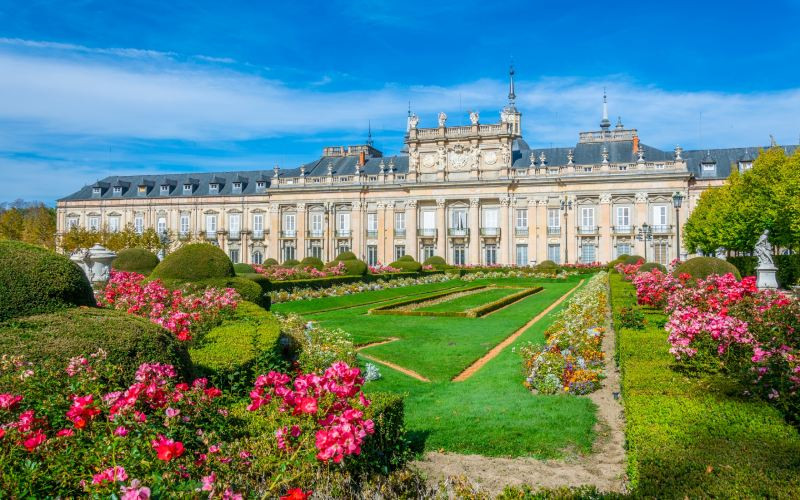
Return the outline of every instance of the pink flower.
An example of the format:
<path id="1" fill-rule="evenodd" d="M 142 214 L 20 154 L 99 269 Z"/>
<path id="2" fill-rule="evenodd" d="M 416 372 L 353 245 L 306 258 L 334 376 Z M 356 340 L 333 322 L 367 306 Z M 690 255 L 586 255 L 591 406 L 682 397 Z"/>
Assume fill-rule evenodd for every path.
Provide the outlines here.
<path id="1" fill-rule="evenodd" d="M 9 410 L 13 409 L 24 397 L 20 395 L 14 395 L 10 393 L 2 393 L 0 396 L 0 409 Z"/>
<path id="2" fill-rule="evenodd" d="M 213 491 L 214 483 L 216 480 L 216 475 L 213 471 L 210 475 L 205 476 L 201 478 L 202 485 L 201 490 L 204 491 Z"/>
<path id="3" fill-rule="evenodd" d="M 66 428 L 58 431 L 56 434 L 57 437 L 69 437 L 74 435 L 75 433 L 73 429 L 71 429 Z"/>
<path id="4" fill-rule="evenodd" d="M 127 436 L 129 432 L 127 428 L 123 426 L 117 426 L 113 432 L 113 435 L 120 437 L 124 437 Z"/>
<path id="5" fill-rule="evenodd" d="M 116 467 L 109 468 L 105 470 L 100 473 L 94 475 L 92 480 L 92 484 L 102 484 L 105 482 L 110 482 L 123 481 L 127 480 L 128 476 L 124 468 L 120 466 L 114 466 Z"/>
<path id="6" fill-rule="evenodd" d="M 145 500 L 149 499 L 151 493 L 150 489 L 144 486 L 141 486 L 141 482 L 137 479 L 133 479 L 128 487 L 124 486 L 120 487 L 121 496 L 121 500 Z"/>

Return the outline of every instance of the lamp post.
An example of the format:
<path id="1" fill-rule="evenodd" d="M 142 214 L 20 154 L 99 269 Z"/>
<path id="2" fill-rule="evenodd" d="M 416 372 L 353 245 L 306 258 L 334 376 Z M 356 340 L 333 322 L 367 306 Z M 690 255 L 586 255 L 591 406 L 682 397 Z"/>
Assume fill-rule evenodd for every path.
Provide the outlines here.
<path id="1" fill-rule="evenodd" d="M 568 250 L 568 211 L 572 210 L 573 202 L 566 197 L 560 202 L 560 209 L 564 214 L 564 224 L 565 240 L 564 257 L 565 255 L 564 263 L 567 264 L 569 263 Z"/>
<path id="2" fill-rule="evenodd" d="M 647 261 L 647 249 L 648 241 L 652 241 L 652 226 L 645 223 L 638 229 L 637 240 L 644 241 L 644 257 L 646 263 Z"/>
<path id="3" fill-rule="evenodd" d="M 680 228 L 679 211 L 684 197 L 681 193 L 676 191 L 672 196 L 673 205 L 676 213 L 675 217 L 676 237 L 676 258 L 680 261 Z"/>

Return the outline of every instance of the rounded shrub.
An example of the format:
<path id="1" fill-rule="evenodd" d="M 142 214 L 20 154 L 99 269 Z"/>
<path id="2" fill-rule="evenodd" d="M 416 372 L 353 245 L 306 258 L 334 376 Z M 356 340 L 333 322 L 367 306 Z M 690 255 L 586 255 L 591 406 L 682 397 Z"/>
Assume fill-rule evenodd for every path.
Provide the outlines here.
<path id="1" fill-rule="evenodd" d="M 276 259 L 272 258 L 268 258 L 264 260 L 262 266 L 267 267 L 278 265 L 279 263 Z"/>
<path id="2" fill-rule="evenodd" d="M 735 276 L 737 280 L 741 279 L 738 269 L 732 264 L 722 259 L 711 257 L 695 257 L 682 263 L 675 269 L 673 275 L 678 276 L 684 273 L 691 275 L 694 279 L 704 279 L 712 274 L 723 275 L 731 273 Z"/>
<path id="3" fill-rule="evenodd" d="M 437 270 L 441 270 L 447 268 L 448 266 L 444 258 L 437 256 L 432 256 L 428 258 L 423 262 L 423 266 L 431 266 Z"/>
<path id="4" fill-rule="evenodd" d="M 352 252 L 351 251 L 347 251 L 339 254 L 334 260 L 335 261 L 356 260 L 358 260 L 357 256 Z"/>
<path id="5" fill-rule="evenodd" d="M 151 273 L 150 278 L 168 280 L 176 279 L 188 282 L 209 278 L 222 278 L 235 276 L 234 266 L 228 257 L 219 247 L 204 243 L 196 243 L 183 246 L 174 252 L 166 256 Z"/>
<path id="6" fill-rule="evenodd" d="M 347 275 L 356 276 L 366 275 L 368 268 L 367 264 L 363 261 L 355 259 L 350 260 L 345 260 L 339 261 L 344 264 Z"/>
<path id="7" fill-rule="evenodd" d="M 657 268 L 660 272 L 664 273 L 668 272 L 665 266 L 661 264 L 652 262 L 649 262 L 644 264 L 639 268 L 638 272 L 642 273 L 645 272 L 649 272 Z"/>
<path id="8" fill-rule="evenodd" d="M 238 275 L 241 274 L 245 274 L 254 273 L 255 269 L 250 265 L 245 263 L 238 263 L 233 265 L 235 273 Z"/>
<path id="9" fill-rule="evenodd" d="M 413 257 L 413 256 L 406 254 L 397 259 L 395 262 L 416 262 L 416 261 Z"/>
<path id="10" fill-rule="evenodd" d="M 620 262 L 622 262 L 627 265 L 633 265 L 639 263 L 641 260 L 644 264 L 645 260 L 643 257 L 635 255 L 630 255 L 625 258 L 625 259 Z"/>
<path id="11" fill-rule="evenodd" d="M 158 257 L 148 250 L 140 248 L 128 248 L 118 252 L 117 256 L 112 262 L 112 269 L 120 271 L 134 272 L 148 276 L 159 263 Z"/>
<path id="12" fill-rule="evenodd" d="M 300 267 L 305 268 L 310 267 L 319 270 L 323 270 L 324 264 L 322 260 L 318 258 L 314 257 L 305 257 L 300 263 Z"/>
<path id="13" fill-rule="evenodd" d="M 282 263 L 282 267 L 283 267 L 287 268 L 296 266 L 301 263 L 297 260 L 295 259 L 287 259 Z"/>
<path id="14" fill-rule="evenodd" d="M 89 355 L 101 348 L 106 351 L 108 359 L 123 367 L 122 379 L 129 384 L 138 366 L 146 361 L 172 364 L 183 378 L 190 379 L 192 372 L 192 365 L 185 344 L 181 343 L 173 334 L 145 319 L 129 315 L 123 311 L 95 308 L 74 308 L 65 310 L 31 316 L 0 323 L 0 352 L 11 355 L 23 355 L 28 362 L 55 362 L 65 366 L 72 357 Z"/>
<path id="15" fill-rule="evenodd" d="M 94 306 L 96 303 L 90 283 L 81 269 L 67 257 L 43 248 L 16 241 L 0 241 L 0 320 L 58 310 L 78 306 Z"/>
<path id="16" fill-rule="evenodd" d="M 535 267 L 536 271 L 550 273 L 556 273 L 559 269 L 559 265 L 551 260 L 544 260 Z"/>
<path id="17" fill-rule="evenodd" d="M 419 263 L 409 256 L 404 256 L 390 264 L 391 267 L 398 269 L 405 272 L 419 272 L 423 265 Z M 405 259 L 405 257 L 409 257 L 409 259 Z"/>

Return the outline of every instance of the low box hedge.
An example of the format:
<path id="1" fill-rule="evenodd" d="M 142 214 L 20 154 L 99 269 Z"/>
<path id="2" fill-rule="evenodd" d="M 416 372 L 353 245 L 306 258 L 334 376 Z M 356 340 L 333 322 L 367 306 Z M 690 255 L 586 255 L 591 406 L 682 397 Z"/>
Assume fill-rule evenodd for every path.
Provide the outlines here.
<path id="1" fill-rule="evenodd" d="M 427 316 L 460 317 L 467 317 L 467 312 L 424 311 L 401 311 L 395 310 L 399 307 L 420 303 L 458 293 L 488 288 L 486 284 L 461 288 L 419 297 L 415 297 L 370 309 L 368 313 L 378 315 Z"/>
<path id="2" fill-rule="evenodd" d="M 318 278 L 278 281 L 270 281 L 262 275 L 256 274 L 245 274 L 240 276 L 255 281 L 267 292 L 273 291 L 277 292 L 281 291 L 285 291 L 289 292 L 296 288 L 322 289 L 338 285 L 362 282 L 368 283 L 380 280 L 389 281 L 401 278 L 415 278 L 432 274 L 441 274 L 441 270 L 431 272 L 406 272 L 375 274 L 368 274 L 361 276 L 333 276 Z"/>
<path id="3" fill-rule="evenodd" d="M 243 301 L 238 304 L 231 318 L 227 318 L 219 325 L 211 329 L 189 352 L 197 373 L 210 379 L 214 385 L 228 389 L 246 389 L 251 387 L 257 374 L 267 373 L 271 370 L 284 368 L 280 344 L 280 324 L 274 316 L 259 306 L 247 301 Z"/>
<path id="4" fill-rule="evenodd" d="M 531 287 L 510 295 L 501 298 L 497 300 L 469 310 L 466 315 L 469 317 L 480 317 L 522 299 L 523 298 L 543 290 L 543 287 Z"/>

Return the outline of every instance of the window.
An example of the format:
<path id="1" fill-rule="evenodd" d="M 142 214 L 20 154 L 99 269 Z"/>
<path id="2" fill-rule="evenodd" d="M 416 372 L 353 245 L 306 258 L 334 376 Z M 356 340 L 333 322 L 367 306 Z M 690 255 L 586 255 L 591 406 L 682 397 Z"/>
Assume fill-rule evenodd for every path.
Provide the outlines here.
<path id="1" fill-rule="evenodd" d="M 494 209 L 484 209 L 483 214 L 483 228 L 495 228 L 499 227 L 498 222 L 498 211 L 495 207 Z"/>
<path id="2" fill-rule="evenodd" d="M 122 193 L 122 187 L 120 186 L 114 186 L 113 189 L 113 195 L 118 196 L 120 196 Z"/>
<path id="3" fill-rule="evenodd" d="M 180 234 L 183 235 L 187 235 L 189 232 L 189 215 L 187 214 L 181 214 L 180 217 Z"/>
<path id="4" fill-rule="evenodd" d="M 163 235 L 166 234 L 167 230 L 167 222 L 165 217 L 159 217 L 157 220 L 157 231 L 159 235 Z"/>
<path id="5" fill-rule="evenodd" d="M 400 232 L 405 231 L 405 212 L 395 212 L 394 217 L 394 227 L 395 231 Z"/>
<path id="6" fill-rule="evenodd" d="M 378 261 L 378 250 L 376 245 L 367 245 L 367 264 L 370 266 L 375 266 Z"/>
<path id="7" fill-rule="evenodd" d="M 653 251 L 653 261 L 663 265 L 667 265 L 669 261 L 669 243 L 665 240 L 660 239 L 652 241 Z"/>
<path id="8" fill-rule="evenodd" d="M 548 244 L 547 253 L 547 258 L 555 263 L 560 264 L 560 244 Z"/>
<path id="9" fill-rule="evenodd" d="M 229 255 L 231 262 L 235 264 L 239 263 L 239 249 L 230 249 L 229 251 Z"/>
<path id="10" fill-rule="evenodd" d="M 453 209 L 451 212 L 451 223 L 450 228 L 458 230 L 465 230 L 467 227 L 467 214 L 466 209 Z"/>
<path id="11" fill-rule="evenodd" d="M 264 218 L 263 214 L 253 214 L 253 236 L 256 238 L 262 238 L 264 233 Z"/>
<path id="12" fill-rule="evenodd" d="M 170 186 L 168 185 L 161 185 L 160 188 L 160 194 L 163 195 L 168 195 L 170 191 Z"/>
<path id="13" fill-rule="evenodd" d="M 286 262 L 287 260 L 291 260 L 295 259 L 295 246 L 293 241 L 283 241 L 282 245 L 282 262 Z"/>
<path id="14" fill-rule="evenodd" d="M 147 186 L 145 185 L 141 185 L 139 186 L 138 187 L 138 195 L 142 196 L 147 194 Z"/>
<path id="15" fill-rule="evenodd" d="M 309 253 L 311 257 L 322 259 L 322 246 L 320 241 L 312 241 L 310 244 L 310 249 Z"/>
<path id="16" fill-rule="evenodd" d="M 337 230 L 342 231 L 350 231 L 350 212 L 338 212 L 337 215 Z"/>
<path id="17" fill-rule="evenodd" d="M 94 196 L 100 196 L 102 192 L 102 189 L 99 187 L 94 187 L 92 190 L 93 197 Z"/>
<path id="18" fill-rule="evenodd" d="M 118 216 L 113 216 L 109 217 L 109 231 L 113 233 L 119 232 L 120 228 L 120 217 Z"/>
<path id="19" fill-rule="evenodd" d="M 630 216 L 630 207 L 625 206 L 616 207 L 616 227 L 625 229 L 630 228 L 631 223 Z"/>
<path id="20" fill-rule="evenodd" d="M 516 247 L 516 262 L 515 260 L 517 266 L 524 266 L 528 265 L 528 244 L 517 244 Z"/>
<path id="21" fill-rule="evenodd" d="M 560 228 L 560 210 L 556 208 L 549 208 L 548 211 L 548 228 Z"/>
<path id="22" fill-rule="evenodd" d="M 435 220 L 435 212 L 431 210 L 427 210 L 422 212 L 422 229 L 435 229 L 436 225 Z"/>
<path id="23" fill-rule="evenodd" d="M 294 237 L 296 233 L 296 219 L 294 213 L 285 213 L 283 217 L 283 231 L 286 236 L 290 237 Z"/>
<path id="24" fill-rule="evenodd" d="M 318 237 L 322 236 L 323 230 L 323 214 L 318 212 L 313 212 L 315 213 L 311 213 L 311 228 L 312 236 Z"/>
<path id="25" fill-rule="evenodd" d="M 435 255 L 434 246 L 432 245 L 424 245 L 423 248 L 423 261 Z"/>
<path id="26" fill-rule="evenodd" d="M 616 246 L 616 256 L 614 257 L 617 257 L 621 255 L 631 255 L 631 247 L 630 243 L 618 243 Z"/>
<path id="27" fill-rule="evenodd" d="M 595 212 L 594 207 L 581 207 L 581 224 L 582 228 L 587 229 L 593 229 L 595 225 Z"/>
<path id="28" fill-rule="evenodd" d="M 405 255 L 405 245 L 395 245 L 394 250 L 394 260 L 398 260 Z"/>
<path id="29" fill-rule="evenodd" d="M 183 187 L 183 194 L 191 194 L 192 192 L 192 184 L 184 184 Z"/>
<path id="30" fill-rule="evenodd" d="M 207 214 L 206 217 L 206 230 L 207 236 L 212 238 L 216 237 L 217 225 L 217 215 Z"/>
<path id="31" fill-rule="evenodd" d="M 259 191 L 264 191 L 266 187 L 266 182 L 264 181 L 257 181 L 256 184 L 256 190 Z"/>
<path id="32" fill-rule="evenodd" d="M 664 232 L 666 230 L 668 222 L 668 214 L 666 205 L 657 205 L 652 207 L 653 211 L 652 223 L 654 227 L 654 231 L 660 232 Z"/>
<path id="33" fill-rule="evenodd" d="M 252 262 L 257 265 L 261 265 L 263 262 L 263 255 L 261 251 L 257 250 L 254 250 L 252 254 Z"/>
<path id="34" fill-rule="evenodd" d="M 142 234 L 144 230 L 144 219 L 142 215 L 136 215 L 134 219 L 134 229 L 137 234 Z"/>
<path id="35" fill-rule="evenodd" d="M 373 236 L 375 236 L 377 232 L 378 220 L 377 213 L 367 213 L 367 229 L 368 233 L 373 233 Z"/>
<path id="36" fill-rule="evenodd" d="M 338 243 L 338 251 L 337 255 L 350 251 L 350 247 L 347 241 L 343 240 Z"/>
<path id="37" fill-rule="evenodd" d="M 591 173 L 593 171 L 593 167 L 589 166 L 587 166 L 583 168 L 583 172 L 587 173 Z"/>
<path id="38" fill-rule="evenodd" d="M 594 244 L 590 244 L 584 243 L 581 247 L 581 262 L 587 264 L 592 263 L 596 261 L 596 248 Z"/>
<path id="39" fill-rule="evenodd" d="M 487 265 L 497 265 L 497 245 L 493 244 L 487 244 L 484 249 L 485 263 Z"/>
<path id="40" fill-rule="evenodd" d="M 753 163 L 749 161 L 740 161 L 739 164 L 739 169 L 741 173 L 743 173 L 751 169 L 752 169 Z"/>
<path id="41" fill-rule="evenodd" d="M 209 193 L 212 194 L 217 194 L 219 191 L 219 184 L 215 183 L 211 183 L 210 185 L 209 183 Z"/>
<path id="42" fill-rule="evenodd" d="M 527 209 L 517 209 L 516 211 L 515 224 L 515 228 L 520 229 L 528 229 L 528 213 Z"/>
<path id="43" fill-rule="evenodd" d="M 236 193 L 241 193 L 242 189 L 242 183 L 240 182 L 236 182 L 232 183 L 232 191 Z"/>
<path id="44" fill-rule="evenodd" d="M 702 166 L 702 171 L 703 175 L 715 175 L 716 171 L 716 163 L 703 163 Z"/>
<path id="45" fill-rule="evenodd" d="M 70 217 L 67 217 L 66 222 L 66 226 L 68 230 L 79 227 L 79 218 L 74 216 Z"/>
<path id="46" fill-rule="evenodd" d="M 466 265 L 465 252 L 465 244 L 457 244 L 453 246 L 453 265 Z"/>
<path id="47" fill-rule="evenodd" d="M 88 219 L 88 229 L 91 231 L 99 231 L 100 227 L 100 217 L 94 216 L 90 216 Z"/>
<path id="48" fill-rule="evenodd" d="M 238 238 L 241 228 L 241 215 L 237 213 L 238 214 L 229 214 L 229 237 L 234 238 Z"/>

